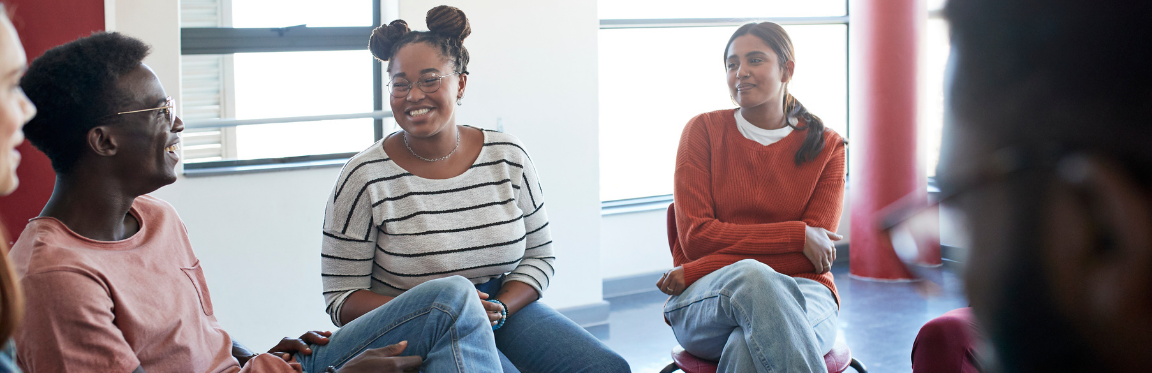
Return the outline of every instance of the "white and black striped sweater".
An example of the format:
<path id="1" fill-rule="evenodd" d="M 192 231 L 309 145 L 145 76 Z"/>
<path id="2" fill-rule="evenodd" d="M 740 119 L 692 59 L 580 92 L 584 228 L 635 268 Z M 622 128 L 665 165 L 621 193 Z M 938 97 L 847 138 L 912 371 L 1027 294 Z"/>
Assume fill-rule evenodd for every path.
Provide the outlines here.
<path id="1" fill-rule="evenodd" d="M 324 295 L 332 322 L 340 327 L 338 316 L 347 296 L 356 290 L 367 289 L 382 295 L 395 296 L 425 281 L 460 274 L 478 285 L 506 273 L 505 281 L 519 281 L 530 285 L 542 294 L 554 273 L 554 253 L 540 183 L 532 161 L 518 139 L 508 134 L 484 130 L 484 145 L 473 166 L 462 174 L 448 179 L 427 179 L 413 175 L 391 161 L 379 142 L 350 159 L 343 169 L 326 206 L 321 260 Z"/>

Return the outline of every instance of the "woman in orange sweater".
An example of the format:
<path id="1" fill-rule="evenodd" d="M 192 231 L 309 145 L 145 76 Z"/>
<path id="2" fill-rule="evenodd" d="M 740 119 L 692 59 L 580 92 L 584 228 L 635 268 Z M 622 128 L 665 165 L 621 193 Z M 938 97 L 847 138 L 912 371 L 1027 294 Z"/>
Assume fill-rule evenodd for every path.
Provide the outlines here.
<path id="1" fill-rule="evenodd" d="M 845 149 L 843 139 L 803 107 L 786 89 L 795 67 L 792 42 L 783 28 L 772 22 L 742 25 L 730 39 L 724 54 L 729 92 L 739 108 L 701 114 L 692 119 L 684 129 L 677 154 L 674 193 L 678 241 L 672 249 L 675 266 L 656 284 L 670 296 L 663 312 L 683 348 L 697 357 L 719 361 L 722 372 L 826 372 L 822 356 L 831 349 L 836 335 L 839 300 L 830 270 L 835 257 L 833 242 L 842 238 L 835 233 L 841 212 L 845 181 Z"/>

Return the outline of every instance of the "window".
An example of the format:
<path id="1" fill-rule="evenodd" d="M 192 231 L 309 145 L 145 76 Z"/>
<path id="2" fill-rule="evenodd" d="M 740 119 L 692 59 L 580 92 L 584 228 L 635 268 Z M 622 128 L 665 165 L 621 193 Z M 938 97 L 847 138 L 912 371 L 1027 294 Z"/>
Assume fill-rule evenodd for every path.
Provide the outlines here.
<path id="1" fill-rule="evenodd" d="M 664 1 L 600 1 L 599 76 L 601 200 L 613 201 L 672 194 L 675 153 L 683 126 L 696 114 L 735 107 L 728 94 L 722 55 L 728 39 L 737 27 L 745 23 L 768 20 L 783 24 L 795 45 L 796 69 L 789 91 L 832 129 L 847 137 L 847 31 L 846 2 L 842 0 L 771 1 L 721 0 L 705 4 L 688 0 Z"/>
<path id="2" fill-rule="evenodd" d="M 925 164 L 927 177 L 934 177 L 939 159 L 944 117 L 944 89 L 945 69 L 950 52 L 950 45 L 948 25 L 941 15 L 944 0 L 928 0 L 928 6 L 931 10 L 922 37 L 921 77 L 923 81 L 921 97 L 919 134 L 922 154 Z"/>
<path id="3" fill-rule="evenodd" d="M 373 59 L 365 47 L 373 25 L 380 22 L 380 0 L 332 0 L 321 6 L 302 0 L 185 0 L 181 2 L 182 82 L 181 93 L 182 117 L 185 122 L 184 155 L 186 175 L 202 169 L 229 165 L 241 160 L 246 164 L 281 163 L 283 158 L 324 159 L 345 158 L 368 147 L 382 136 L 386 125 L 391 128 L 391 114 L 383 109 L 381 64 Z"/>
<path id="4" fill-rule="evenodd" d="M 697 0 L 603 0 L 598 2 L 599 18 L 603 20 L 678 19 L 709 19 L 714 20 L 740 18 L 750 21 L 738 21 L 737 25 L 749 22 L 753 19 L 768 19 L 841 16 L 847 16 L 847 3 L 843 0 L 715 0 L 704 3 Z"/>

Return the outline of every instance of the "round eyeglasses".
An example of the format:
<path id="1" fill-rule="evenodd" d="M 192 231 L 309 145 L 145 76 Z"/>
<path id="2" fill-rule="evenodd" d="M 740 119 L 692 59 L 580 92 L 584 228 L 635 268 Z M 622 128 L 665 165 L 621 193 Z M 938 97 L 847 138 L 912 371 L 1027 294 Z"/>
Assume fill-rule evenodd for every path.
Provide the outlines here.
<path id="1" fill-rule="evenodd" d="M 113 114 L 103 116 L 98 119 L 101 119 L 117 115 L 130 114 L 135 113 L 156 111 L 159 110 L 166 118 L 169 124 L 175 123 L 175 101 L 171 96 L 165 98 L 165 103 L 161 106 L 153 108 L 120 112 Z"/>
<path id="2" fill-rule="evenodd" d="M 442 79 L 449 76 L 458 75 L 462 73 L 453 73 L 445 75 L 441 75 L 433 73 L 425 73 L 418 78 L 415 82 L 410 82 L 406 79 L 402 77 L 397 77 L 388 83 L 391 96 L 398 98 L 403 98 L 408 97 L 413 86 L 418 87 L 422 92 L 430 94 L 435 92 L 440 88 Z"/>
<path id="3" fill-rule="evenodd" d="M 985 155 L 972 158 L 964 169 L 955 168 L 946 172 L 938 172 L 936 179 L 938 187 L 935 198 L 929 198 L 921 193 L 913 193 L 881 209 L 877 214 L 876 227 L 886 232 L 896 255 L 904 264 L 909 273 L 917 278 L 924 278 L 936 283 L 936 289 L 941 281 L 939 272 L 928 268 L 926 253 L 938 259 L 941 236 L 941 221 L 946 220 L 957 228 L 946 230 L 951 246 L 971 248 L 975 241 L 967 223 L 978 217 L 971 215 L 963 197 L 996 182 L 1019 176 L 1030 170 L 1059 170 L 1070 166 L 1078 157 L 1073 149 L 1062 144 L 1050 143 L 1039 143 L 1004 147 Z"/>

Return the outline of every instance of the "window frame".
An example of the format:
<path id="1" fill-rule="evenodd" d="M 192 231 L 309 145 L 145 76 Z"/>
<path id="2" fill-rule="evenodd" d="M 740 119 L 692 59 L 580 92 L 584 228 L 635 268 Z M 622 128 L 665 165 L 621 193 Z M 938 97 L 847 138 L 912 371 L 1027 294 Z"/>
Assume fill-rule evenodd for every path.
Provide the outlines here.
<path id="1" fill-rule="evenodd" d="M 848 38 L 851 26 L 849 20 L 849 9 L 847 0 L 845 0 L 845 14 L 841 16 L 803 17 L 768 17 L 746 18 L 681 18 L 659 19 L 600 19 L 600 29 L 653 28 L 723 27 L 740 26 L 748 23 L 769 21 L 782 25 L 845 25 L 845 37 Z M 673 194 L 664 194 L 660 195 L 644 196 L 613 200 L 601 200 L 601 216 L 666 209 L 669 204 L 673 202 Z M 845 130 L 844 137 L 849 139 L 850 116 L 845 118 Z M 844 83 L 847 89 L 851 80 L 850 71 L 846 71 L 847 78 Z M 845 101 L 845 110 L 849 110 L 850 100 Z M 850 69 L 847 59 L 845 69 Z M 844 54 L 848 58 L 848 49 Z M 846 157 L 850 157 L 850 153 L 846 153 Z M 846 45 L 847 50 L 851 45 Z"/>
<path id="2" fill-rule="evenodd" d="M 332 51 L 361 50 L 365 48 L 365 36 L 371 34 L 374 26 L 350 27 L 310 27 L 301 25 L 277 28 L 193 27 L 180 27 L 181 55 L 231 55 L 237 53 Z M 341 165 L 355 153 L 335 153 L 331 154 L 307 154 L 298 156 L 241 160 L 225 160 L 184 163 L 184 175 L 188 177 L 323 167 Z M 383 64 L 373 57 L 373 111 L 364 113 L 249 119 L 212 119 L 183 122 L 186 129 L 228 129 L 243 125 L 292 123 L 310 121 L 368 118 L 374 118 L 374 141 L 378 141 L 384 137 L 384 119 L 393 117 L 392 111 L 384 110 L 383 77 Z M 382 24 L 382 0 L 372 0 L 373 25 Z"/>

